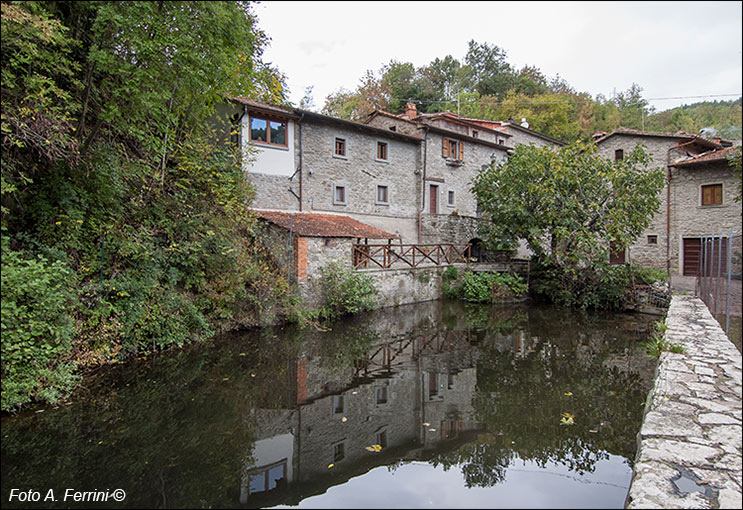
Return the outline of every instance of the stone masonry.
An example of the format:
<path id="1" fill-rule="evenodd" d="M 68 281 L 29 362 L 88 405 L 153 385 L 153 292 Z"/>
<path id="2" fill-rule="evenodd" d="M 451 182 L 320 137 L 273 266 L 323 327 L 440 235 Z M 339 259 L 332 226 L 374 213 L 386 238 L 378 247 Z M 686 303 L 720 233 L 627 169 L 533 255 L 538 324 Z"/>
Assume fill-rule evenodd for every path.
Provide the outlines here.
<path id="1" fill-rule="evenodd" d="M 742 368 L 741 355 L 728 339 L 703 302 L 696 297 L 676 295 L 672 299 L 666 320 L 667 328 L 665 338 L 671 344 L 682 345 L 684 353 L 662 353 L 656 373 L 655 384 L 648 397 L 643 424 L 638 437 L 639 448 L 626 504 L 626 508 L 741 508 L 742 480 L 741 378 Z"/>

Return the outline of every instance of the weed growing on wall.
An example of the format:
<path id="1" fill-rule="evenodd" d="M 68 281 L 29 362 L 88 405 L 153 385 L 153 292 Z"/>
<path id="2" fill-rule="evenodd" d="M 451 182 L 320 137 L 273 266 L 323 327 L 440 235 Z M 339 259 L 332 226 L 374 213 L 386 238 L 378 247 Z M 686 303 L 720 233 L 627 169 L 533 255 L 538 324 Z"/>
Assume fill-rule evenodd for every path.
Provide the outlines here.
<path id="1" fill-rule="evenodd" d="M 321 275 L 319 279 L 320 291 L 323 301 L 323 305 L 319 312 L 321 318 L 335 318 L 347 314 L 351 314 L 376 308 L 376 297 L 378 291 L 371 276 L 344 268 L 338 263 L 332 263 L 321 269 Z"/>

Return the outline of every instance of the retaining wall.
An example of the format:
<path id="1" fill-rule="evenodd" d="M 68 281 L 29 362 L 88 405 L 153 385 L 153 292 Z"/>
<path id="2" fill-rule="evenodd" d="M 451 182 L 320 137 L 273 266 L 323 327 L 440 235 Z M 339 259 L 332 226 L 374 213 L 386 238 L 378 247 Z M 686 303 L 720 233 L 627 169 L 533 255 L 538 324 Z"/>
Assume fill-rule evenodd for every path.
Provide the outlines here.
<path id="1" fill-rule="evenodd" d="M 694 296 L 673 296 L 666 320 L 666 341 L 684 347 L 684 353 L 663 353 L 660 358 L 653 388 L 648 396 L 642 428 L 638 436 L 638 452 L 625 508 L 741 508 L 742 447 L 741 410 L 741 355 L 729 340 L 702 301 Z"/>

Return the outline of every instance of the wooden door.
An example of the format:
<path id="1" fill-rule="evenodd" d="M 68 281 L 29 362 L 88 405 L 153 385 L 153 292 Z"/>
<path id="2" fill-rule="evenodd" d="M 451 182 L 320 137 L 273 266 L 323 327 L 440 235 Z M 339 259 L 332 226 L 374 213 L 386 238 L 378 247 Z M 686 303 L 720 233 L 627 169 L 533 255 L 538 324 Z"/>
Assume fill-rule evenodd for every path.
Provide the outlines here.
<path id="1" fill-rule="evenodd" d="M 699 271 L 700 255 L 700 251 L 701 243 L 699 238 L 683 238 L 683 276 L 697 276 Z"/>
<path id="2" fill-rule="evenodd" d="M 429 200 L 430 207 L 429 212 L 432 214 L 437 214 L 438 195 L 438 191 L 439 185 L 430 185 Z"/>
<path id="3" fill-rule="evenodd" d="M 625 248 L 617 245 L 613 242 L 610 242 L 610 265 L 620 265 L 625 264 Z"/>

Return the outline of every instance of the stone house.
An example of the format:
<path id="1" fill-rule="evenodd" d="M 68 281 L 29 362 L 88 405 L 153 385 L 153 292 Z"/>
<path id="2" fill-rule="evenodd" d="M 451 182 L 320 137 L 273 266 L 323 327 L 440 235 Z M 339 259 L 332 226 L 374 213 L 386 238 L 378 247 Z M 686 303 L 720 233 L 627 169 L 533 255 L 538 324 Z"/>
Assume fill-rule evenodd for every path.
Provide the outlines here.
<path id="1" fill-rule="evenodd" d="M 660 194 L 660 208 L 643 234 L 630 247 L 612 247 L 610 258 L 611 263 L 630 262 L 665 270 L 672 275 L 692 274 L 691 269 L 694 257 L 698 256 L 698 245 L 694 254 L 694 241 L 683 241 L 705 235 L 719 234 L 721 229 L 733 226 L 740 232 L 740 206 L 732 201 L 735 178 L 724 157 L 727 151 L 722 144 L 729 142 L 711 140 L 685 132 L 671 133 L 650 132 L 624 128 L 619 128 L 611 133 L 598 133 L 593 136 L 600 156 L 614 160 L 621 159 L 639 145 L 643 145 L 651 157 L 650 168 L 662 168 L 666 173 L 666 182 Z M 737 215 L 737 228 L 734 222 Z"/>
<path id="2" fill-rule="evenodd" d="M 743 232 L 741 214 L 741 202 L 736 200 L 739 194 L 740 176 L 733 173 L 727 159 L 734 147 L 719 148 L 674 162 L 669 167 L 671 205 L 670 210 L 671 267 L 672 273 L 687 276 L 695 276 L 699 269 L 699 251 L 702 237 L 721 234 L 727 239 L 732 228 L 733 236 L 741 236 Z"/>

